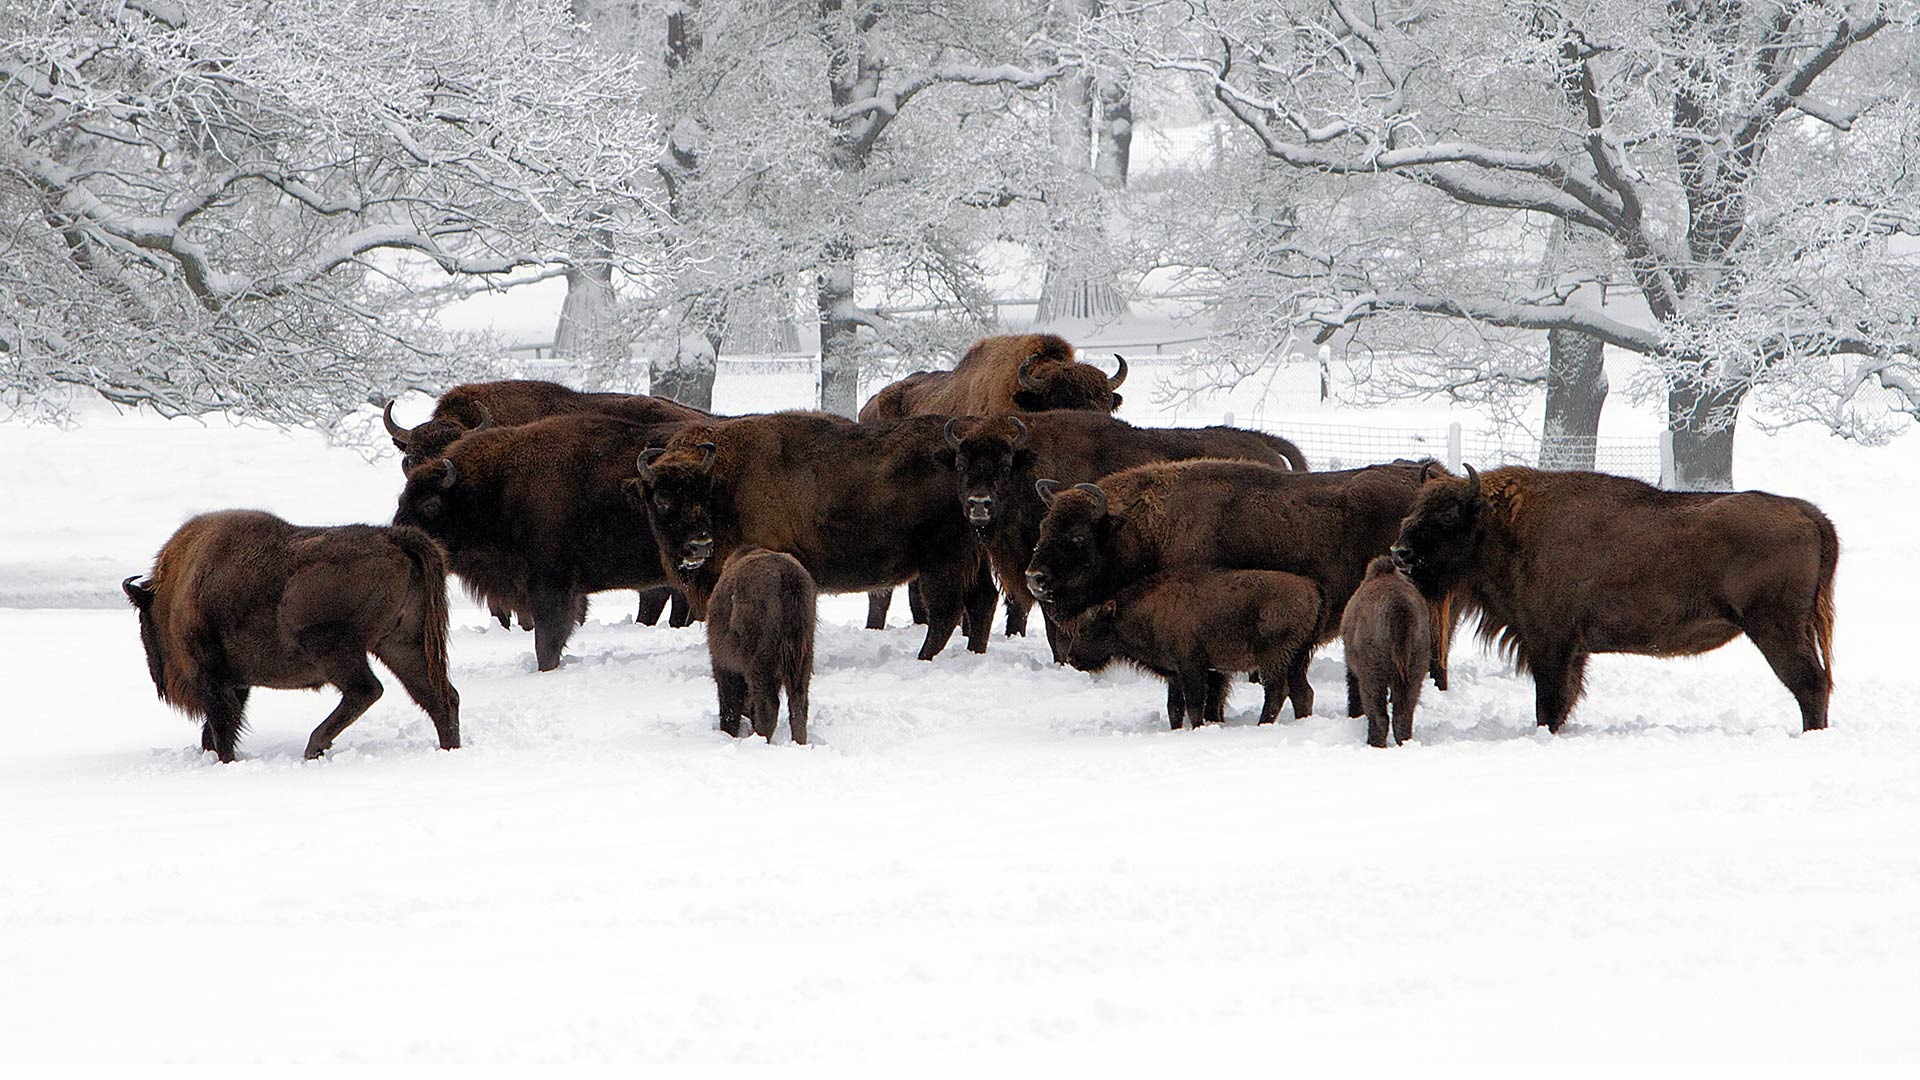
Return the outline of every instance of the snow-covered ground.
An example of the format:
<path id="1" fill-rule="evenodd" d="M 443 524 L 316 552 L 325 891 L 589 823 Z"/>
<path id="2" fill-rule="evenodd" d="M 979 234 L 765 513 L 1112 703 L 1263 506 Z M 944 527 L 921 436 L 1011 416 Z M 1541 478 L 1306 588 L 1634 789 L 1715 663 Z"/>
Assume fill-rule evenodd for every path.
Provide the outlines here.
<path id="1" fill-rule="evenodd" d="M 1466 639 L 1455 653 L 1453 691 L 1424 698 L 1413 746 L 1373 752 L 1344 709 L 1337 645 L 1313 665 L 1320 716 L 1255 728 L 1256 689 L 1241 685 L 1223 730 L 1167 732 L 1160 686 L 1131 672 L 1091 678 L 1048 664 L 1041 641 L 996 638 L 989 653 L 915 661 L 918 629 L 860 630 L 861 598 L 823 602 L 810 748 L 721 736 L 700 631 L 631 626 L 631 594 L 607 594 L 556 673 L 534 672 L 529 634 L 499 630 L 463 601 L 451 645 L 467 748 L 437 752 L 429 723 L 394 686 L 323 762 L 298 757 L 333 695 L 256 691 L 241 762 L 223 768 L 197 752 L 194 728 L 156 702 L 119 589 L 188 513 L 245 504 L 313 523 L 387 519 L 400 473 L 308 435 L 91 412 L 75 430 L 0 425 L 0 670 L 5 687 L 0 789 L 0 1061 L 919 1059 L 1909 1060 L 1919 1053 L 1920 679 L 1910 648 L 1912 489 L 1920 440 L 1869 451 L 1808 434 L 1741 433 L 1738 479 L 1816 500 L 1835 518 L 1843 543 L 1833 730 L 1801 738 L 1791 700 L 1744 640 L 1699 660 L 1597 657 L 1587 698 L 1559 738 L 1533 731 L 1530 684 Z M 778 403 L 755 387 L 721 387 L 725 408 Z"/>

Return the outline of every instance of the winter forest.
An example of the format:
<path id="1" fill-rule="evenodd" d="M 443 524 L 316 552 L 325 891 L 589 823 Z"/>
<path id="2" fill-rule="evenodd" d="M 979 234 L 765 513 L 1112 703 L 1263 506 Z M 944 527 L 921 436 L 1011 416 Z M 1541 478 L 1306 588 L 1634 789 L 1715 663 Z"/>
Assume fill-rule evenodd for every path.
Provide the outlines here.
<path id="1" fill-rule="evenodd" d="M 1920 403 L 1920 0 L 0 0 L 0 615 L 0 863 L 0 1062 L 477 1061 L 1041 1062 L 1900 1061 L 1920 1055 L 1909 1007 L 1920 995 L 1920 680 L 1907 647 Z M 213 597 L 240 568 L 276 577 L 264 615 Z M 571 396 L 515 404 L 520 379 Z M 788 679 L 762 718 L 774 651 Z M 183 521 L 245 507 L 277 518 Z"/>

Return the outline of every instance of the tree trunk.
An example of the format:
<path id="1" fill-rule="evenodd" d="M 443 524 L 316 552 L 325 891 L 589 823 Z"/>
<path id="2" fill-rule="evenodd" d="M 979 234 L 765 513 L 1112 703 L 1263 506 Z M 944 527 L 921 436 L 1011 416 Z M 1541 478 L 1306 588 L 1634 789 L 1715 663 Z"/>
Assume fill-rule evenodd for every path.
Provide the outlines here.
<path id="1" fill-rule="evenodd" d="M 1129 174 L 1133 118 L 1129 88 L 1120 80 L 1107 76 L 1096 80 L 1095 88 L 1100 112 L 1094 129 L 1095 151 L 1094 173 L 1102 186 L 1110 190 L 1125 188 Z"/>
<path id="2" fill-rule="evenodd" d="M 554 355 L 581 362 L 586 382 L 597 385 L 620 384 L 619 372 L 629 358 L 629 348 L 618 322 L 612 281 L 611 238 L 604 230 L 593 230 L 586 246 L 565 274 L 568 290 L 555 332 Z"/>
<path id="3" fill-rule="evenodd" d="M 1668 397 L 1669 425 L 1672 434 L 1674 474 L 1671 485 L 1675 491 L 1732 491 L 1732 456 L 1736 418 L 1745 391 L 1695 384 L 1671 386 Z"/>
<path id="4" fill-rule="evenodd" d="M 1572 330 L 1552 330 L 1548 336 L 1550 353 L 1540 466 L 1545 469 L 1573 469 L 1592 470 L 1595 466 L 1598 423 L 1609 390 L 1604 368 L 1604 342 L 1598 338 Z"/>
<path id="5" fill-rule="evenodd" d="M 725 312 L 723 304 L 704 298 L 696 298 L 688 306 L 684 328 L 671 357 L 655 356 L 652 362 L 650 393 L 701 409 L 711 410 L 719 347 L 725 333 Z"/>
<path id="6" fill-rule="evenodd" d="M 1063 76 L 1054 84 L 1050 125 L 1054 162 L 1061 184 L 1048 195 L 1051 224 L 1046 267 L 1035 322 L 1042 324 L 1066 319 L 1107 321 L 1125 314 L 1128 308 L 1110 273 L 1098 266 L 1108 250 L 1102 218 L 1101 180 L 1096 175 L 1096 158 L 1114 178 L 1116 186 L 1123 184 L 1131 137 L 1130 106 L 1123 91 L 1100 87 L 1098 106 L 1101 122 L 1095 123 L 1096 94 L 1092 74 L 1084 68 Z M 1056 34 L 1070 34 L 1097 6 L 1090 0 L 1053 0 L 1049 18 Z M 1123 124 L 1110 121 L 1110 109 L 1127 117 Z"/>
<path id="7" fill-rule="evenodd" d="M 823 411 L 852 418 L 857 416 L 859 405 L 859 368 L 856 337 L 859 325 L 854 295 L 854 262 L 856 253 L 850 240 L 836 240 L 828 245 L 818 272 L 816 294 L 821 354 L 819 406 Z"/>

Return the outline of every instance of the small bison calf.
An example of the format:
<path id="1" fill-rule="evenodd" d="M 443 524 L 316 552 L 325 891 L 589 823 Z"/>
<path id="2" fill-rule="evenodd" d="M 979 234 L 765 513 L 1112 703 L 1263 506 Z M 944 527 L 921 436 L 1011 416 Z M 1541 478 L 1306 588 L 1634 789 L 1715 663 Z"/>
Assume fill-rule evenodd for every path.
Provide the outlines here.
<path id="1" fill-rule="evenodd" d="M 1341 625 L 1346 657 L 1349 715 L 1368 717 L 1368 744 L 1374 747 L 1387 747 L 1390 701 L 1393 738 L 1396 745 L 1412 738 L 1412 722 L 1430 652 L 1429 605 L 1413 584 L 1398 570 L 1389 556 L 1378 556 L 1369 563 L 1366 577 L 1346 605 Z"/>
<path id="2" fill-rule="evenodd" d="M 262 511 L 232 510 L 198 515 L 182 525 L 159 552 L 147 583 L 130 576 L 121 585 L 136 609 L 151 677 L 162 700 L 203 722 L 201 746 L 233 762 L 250 688 L 317 689 L 330 683 L 341 691 L 343 699 L 311 735 L 304 756 L 316 759 L 384 693 L 367 662 L 368 652 L 380 658 L 434 722 L 442 749 L 459 748 L 458 694 L 448 680 L 446 558 L 440 546 L 419 529 L 366 526 L 301 527 Z"/>
<path id="3" fill-rule="evenodd" d="M 1296 718 L 1312 713 L 1312 691 L 1306 676 L 1322 602 L 1320 589 L 1305 578 L 1286 572 L 1191 568 L 1160 573 L 1134 585 L 1068 623 L 1068 662 L 1080 670 L 1101 671 L 1118 656 L 1167 680 L 1169 725 L 1177 731 L 1187 719 L 1193 727 L 1223 720 L 1227 691 L 1226 673 L 1258 672 L 1265 695 L 1259 723 L 1273 723 L 1287 697 L 1292 696 Z"/>
<path id="4" fill-rule="evenodd" d="M 740 737 L 742 715 L 750 719 L 753 732 L 771 741 L 778 718 L 780 689 L 786 690 L 791 735 L 794 744 L 807 744 L 808 690 L 812 671 L 817 589 L 804 567 L 793 556 L 748 546 L 728 557 L 710 596 L 707 612 L 707 640 L 719 698 L 720 726 L 729 736 Z"/>

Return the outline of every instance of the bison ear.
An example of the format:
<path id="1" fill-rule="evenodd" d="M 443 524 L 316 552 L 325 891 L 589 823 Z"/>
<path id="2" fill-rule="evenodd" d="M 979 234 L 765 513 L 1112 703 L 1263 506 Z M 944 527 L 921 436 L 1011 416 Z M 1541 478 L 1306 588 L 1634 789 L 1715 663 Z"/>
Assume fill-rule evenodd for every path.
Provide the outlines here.
<path id="1" fill-rule="evenodd" d="M 1043 478 L 1035 481 L 1035 489 L 1045 506 L 1050 507 L 1054 504 L 1056 489 L 1060 486 L 1058 481 L 1051 479 Z"/>
<path id="2" fill-rule="evenodd" d="M 133 606 L 142 611 L 146 610 L 153 601 L 154 593 L 150 585 L 136 583 L 140 575 L 136 574 L 123 580 L 122 587 Z"/>
<path id="3" fill-rule="evenodd" d="M 1124 396 L 1116 392 L 1112 394 L 1112 403 L 1110 411 L 1117 411 L 1122 405 L 1124 400 Z"/>
<path id="4" fill-rule="evenodd" d="M 623 479 L 620 484 L 622 494 L 630 509 L 645 509 L 648 497 L 646 486 L 650 478 L 650 471 L 643 466 L 641 477 Z"/>

